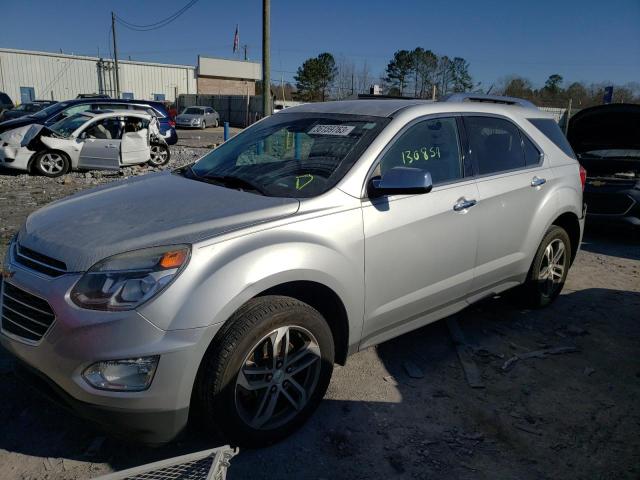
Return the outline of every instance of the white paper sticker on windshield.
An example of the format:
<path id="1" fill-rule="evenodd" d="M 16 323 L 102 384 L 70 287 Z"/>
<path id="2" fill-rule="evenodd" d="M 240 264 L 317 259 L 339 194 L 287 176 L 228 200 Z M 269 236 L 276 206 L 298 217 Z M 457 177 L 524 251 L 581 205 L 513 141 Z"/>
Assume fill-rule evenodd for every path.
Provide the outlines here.
<path id="1" fill-rule="evenodd" d="M 341 125 L 315 125 L 307 134 L 325 135 L 344 136 L 348 136 L 355 126 Z"/>

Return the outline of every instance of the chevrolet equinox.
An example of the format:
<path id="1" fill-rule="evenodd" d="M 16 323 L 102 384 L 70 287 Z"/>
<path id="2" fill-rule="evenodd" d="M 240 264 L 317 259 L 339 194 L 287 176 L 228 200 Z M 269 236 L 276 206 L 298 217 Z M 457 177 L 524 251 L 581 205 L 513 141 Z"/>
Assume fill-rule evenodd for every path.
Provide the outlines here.
<path id="1" fill-rule="evenodd" d="M 559 294 L 580 244 L 584 223 L 583 188 L 586 175 L 554 120 L 531 104 L 519 99 L 457 94 L 438 102 L 411 100 L 356 100 L 301 105 L 263 119 L 190 165 L 176 170 L 132 178 L 58 200 L 30 215 L 10 245 L 5 263 L 1 301 L 1 344 L 18 359 L 17 373 L 42 386 L 83 416 L 115 431 L 152 443 L 170 441 L 191 421 L 237 445 L 258 446 L 275 442 L 301 426 L 319 404 L 329 384 L 334 364 L 344 364 L 348 355 L 448 316 L 472 303 L 515 287 L 520 297 L 534 308 L 549 305 Z"/>

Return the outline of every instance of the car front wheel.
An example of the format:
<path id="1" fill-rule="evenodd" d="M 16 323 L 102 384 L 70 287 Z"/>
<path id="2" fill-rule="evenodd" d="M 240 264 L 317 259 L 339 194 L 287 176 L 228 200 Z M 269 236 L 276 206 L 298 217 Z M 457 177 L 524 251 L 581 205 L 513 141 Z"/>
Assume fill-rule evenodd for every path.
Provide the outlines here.
<path id="1" fill-rule="evenodd" d="M 198 423 L 217 432 L 234 445 L 253 447 L 269 445 L 287 436 L 301 426 L 317 407 L 327 389 L 332 374 L 334 358 L 334 345 L 331 330 L 322 315 L 311 306 L 289 297 L 277 296 L 266 296 L 252 299 L 234 315 L 219 333 L 204 358 L 196 381 L 195 410 L 199 416 Z"/>
<path id="2" fill-rule="evenodd" d="M 45 151 L 38 154 L 34 161 L 34 169 L 40 174 L 47 177 L 58 177 L 68 172 L 70 168 L 70 162 L 69 158 L 65 153 L 56 151 Z"/>

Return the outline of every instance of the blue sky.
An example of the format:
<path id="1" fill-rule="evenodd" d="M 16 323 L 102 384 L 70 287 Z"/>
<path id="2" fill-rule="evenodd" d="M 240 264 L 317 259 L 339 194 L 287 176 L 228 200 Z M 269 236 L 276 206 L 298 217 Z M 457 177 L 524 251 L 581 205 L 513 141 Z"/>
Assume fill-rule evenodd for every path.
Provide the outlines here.
<path id="1" fill-rule="evenodd" d="M 627 83 L 640 81 L 640 0 L 616 0 L 607 2 L 587 0 L 522 0 L 447 1 L 441 0 L 345 1 L 332 0 L 314 1 L 272 0 L 272 78 L 292 81 L 297 67 L 307 58 L 324 51 L 355 61 L 357 66 L 366 60 L 373 75 L 379 77 L 394 51 L 418 46 L 451 56 L 462 56 L 470 62 L 472 76 L 486 87 L 510 74 L 521 74 L 539 87 L 551 73 L 559 73 L 568 81 Z M 0 47 L 52 51 L 107 56 L 111 9 L 131 23 L 146 24 L 161 20 L 188 2 L 184 0 L 124 1 L 67 0 L 61 1 L 7 0 L 1 7 Z M 240 25 L 240 44 L 248 44 L 250 59 L 259 61 L 261 49 L 261 0 L 202 0 L 169 26 L 150 32 L 134 32 L 117 25 L 119 55 L 124 58 L 195 65 L 197 54 L 233 58 L 232 46 L 235 24 Z"/>

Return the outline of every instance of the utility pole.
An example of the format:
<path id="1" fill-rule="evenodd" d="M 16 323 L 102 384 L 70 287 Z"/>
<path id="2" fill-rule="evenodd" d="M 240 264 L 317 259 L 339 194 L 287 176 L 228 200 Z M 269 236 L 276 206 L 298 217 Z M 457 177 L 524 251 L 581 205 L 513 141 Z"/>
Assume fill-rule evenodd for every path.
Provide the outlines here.
<path id="1" fill-rule="evenodd" d="M 112 20 L 112 28 L 114 57 L 115 77 L 115 86 L 116 98 L 120 98 L 120 92 L 119 71 L 118 64 L 117 45 L 116 38 L 115 19 L 115 15 L 113 11 L 111 12 Z"/>
<path id="2" fill-rule="evenodd" d="M 271 114 L 270 101 L 271 100 L 270 95 L 270 0 L 263 0 L 263 27 L 262 50 L 262 69 L 263 91 L 263 116 L 265 117 Z"/>

